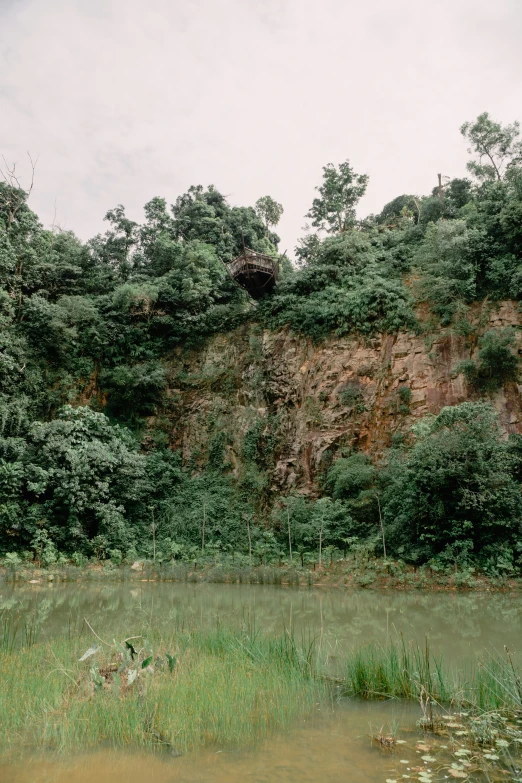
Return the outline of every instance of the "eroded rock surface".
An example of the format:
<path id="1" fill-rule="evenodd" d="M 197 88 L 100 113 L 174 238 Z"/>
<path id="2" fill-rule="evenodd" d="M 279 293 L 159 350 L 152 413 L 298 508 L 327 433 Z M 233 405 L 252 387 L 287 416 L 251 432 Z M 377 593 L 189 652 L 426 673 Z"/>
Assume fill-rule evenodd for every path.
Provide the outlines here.
<path id="1" fill-rule="evenodd" d="M 205 463 L 212 438 L 221 432 L 228 464 L 237 474 L 243 462 L 245 434 L 261 420 L 272 435 L 273 457 L 270 478 L 274 489 L 285 491 L 297 486 L 303 492 L 313 492 L 316 476 L 343 446 L 355 445 L 364 451 L 379 456 L 395 437 L 408 433 L 415 421 L 427 414 L 437 414 L 445 405 L 455 405 L 470 398 L 470 392 L 455 368 L 462 360 L 477 357 L 477 333 L 473 338 L 456 335 L 449 330 L 440 330 L 427 337 L 406 333 L 371 338 L 332 338 L 319 345 L 287 331 L 263 332 L 253 325 L 226 335 L 215 336 L 200 351 L 178 351 L 169 362 L 169 406 L 161 422 L 173 446 L 181 448 L 185 463 Z M 510 383 L 489 398 L 497 410 L 505 433 L 522 432 L 522 385 Z M 515 302 L 504 302 L 487 312 L 474 312 L 480 324 L 479 334 L 489 329 L 522 324 Z M 517 350 L 522 351 L 522 336 L 517 332 Z"/>

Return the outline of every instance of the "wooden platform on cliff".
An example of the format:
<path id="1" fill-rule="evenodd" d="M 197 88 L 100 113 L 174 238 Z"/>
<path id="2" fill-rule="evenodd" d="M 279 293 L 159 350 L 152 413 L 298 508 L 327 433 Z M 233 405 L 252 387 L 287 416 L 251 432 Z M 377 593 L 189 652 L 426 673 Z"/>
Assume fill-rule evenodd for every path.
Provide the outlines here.
<path id="1" fill-rule="evenodd" d="M 279 263 L 277 259 L 250 249 L 246 247 L 242 254 L 238 256 L 227 266 L 232 277 L 242 287 L 255 299 L 260 299 L 272 291 L 278 279 Z"/>

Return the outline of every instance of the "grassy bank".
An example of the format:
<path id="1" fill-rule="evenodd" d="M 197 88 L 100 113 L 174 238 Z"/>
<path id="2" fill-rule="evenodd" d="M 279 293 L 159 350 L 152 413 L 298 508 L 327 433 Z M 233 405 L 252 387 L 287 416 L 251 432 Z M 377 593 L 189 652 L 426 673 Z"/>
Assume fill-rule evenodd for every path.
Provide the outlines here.
<path id="1" fill-rule="evenodd" d="M 43 751 L 68 752 L 107 747 L 157 749 L 175 756 L 204 747 L 244 747 L 265 739 L 270 733 L 290 728 L 313 708 L 339 697 L 415 700 L 419 705 L 419 721 L 407 742 L 381 732 L 374 739 L 384 752 L 399 752 L 395 761 L 402 776 L 401 764 L 417 764 L 418 779 L 430 783 L 432 765 L 452 777 L 463 778 L 486 771 L 491 782 L 518 768 L 522 735 L 522 682 L 518 663 L 508 651 L 449 667 L 428 649 L 397 637 L 384 646 L 371 645 L 354 649 L 345 656 L 344 673 L 332 678 L 317 658 L 314 640 L 298 639 L 289 630 L 274 636 L 258 633 L 251 622 L 238 630 L 218 626 L 212 629 L 176 627 L 164 635 L 147 626 L 147 637 L 138 635 L 116 641 L 86 624 L 81 637 L 68 635 L 47 643 L 39 642 L 29 628 L 12 628 L 6 620 L 0 654 L 0 751 L 18 755 Z"/>
<path id="2" fill-rule="evenodd" d="M 0 654 L 0 741 L 5 749 L 49 749 L 65 751 L 93 748 L 101 745 L 145 747 L 161 747 L 175 754 L 206 745 L 243 745 L 263 739 L 269 732 L 287 728 L 325 694 L 325 681 L 315 676 L 312 649 L 297 644 L 290 634 L 268 639 L 249 629 L 238 631 L 227 630 L 187 631 L 180 628 L 167 638 L 150 633 L 148 639 L 136 638 L 125 644 L 93 639 L 98 650 L 83 661 L 79 660 L 86 651 L 86 640 L 56 640 L 45 644 L 39 643 Z"/>
<path id="3" fill-rule="evenodd" d="M 325 585 L 357 589 L 375 589 L 449 591 L 458 590 L 507 591 L 522 589 L 522 577 L 508 572 L 494 575 L 481 573 L 470 567 L 454 566 L 443 571 L 427 565 L 418 568 L 397 560 L 355 556 L 320 563 L 312 562 L 302 565 L 295 562 L 281 561 L 267 564 L 249 565 L 230 558 L 183 561 L 174 560 L 161 563 L 143 560 L 132 564 L 115 564 L 109 560 L 88 562 L 81 566 L 66 563 L 54 564 L 45 568 L 33 563 L 4 564 L 0 568 L 0 582 L 52 582 L 105 581 L 123 582 L 130 581 L 167 581 L 196 583 L 201 582 L 235 584 L 261 584 L 308 587 Z"/>

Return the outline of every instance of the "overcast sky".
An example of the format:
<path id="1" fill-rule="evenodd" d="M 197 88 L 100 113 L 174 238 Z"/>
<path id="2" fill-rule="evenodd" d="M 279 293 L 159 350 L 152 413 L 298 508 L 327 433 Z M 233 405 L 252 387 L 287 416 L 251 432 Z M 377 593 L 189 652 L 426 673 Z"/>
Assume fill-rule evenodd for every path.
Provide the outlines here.
<path id="1" fill-rule="evenodd" d="M 522 118 L 522 0 L 184 0 L 0 0 L 0 152 L 28 175 L 26 151 L 39 156 L 35 186 L 30 203 L 47 227 L 54 221 L 85 239 L 105 229 L 102 216 L 117 203 L 124 204 L 130 217 L 140 220 L 144 203 L 159 194 L 171 202 L 192 184 L 214 184 L 235 205 L 250 205 L 267 193 L 282 203 L 285 210 L 280 226 L 281 250 L 294 248 L 325 164 L 349 159 L 358 172 L 370 174 L 370 185 L 358 213 L 378 212 L 387 201 L 404 192 L 426 193 L 436 184 L 437 172 L 458 177 L 465 173 L 466 148 L 458 127 L 484 110 L 503 123 Z"/>

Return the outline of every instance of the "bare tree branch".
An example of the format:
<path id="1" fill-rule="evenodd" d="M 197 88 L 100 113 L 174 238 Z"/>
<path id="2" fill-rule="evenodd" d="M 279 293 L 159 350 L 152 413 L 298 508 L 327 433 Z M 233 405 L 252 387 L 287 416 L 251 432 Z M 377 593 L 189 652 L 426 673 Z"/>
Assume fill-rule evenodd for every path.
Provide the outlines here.
<path id="1" fill-rule="evenodd" d="M 31 182 L 28 190 L 24 190 L 19 177 L 16 172 L 16 161 L 11 165 L 8 164 L 4 156 L 2 154 L 3 167 L 0 166 L 0 173 L 5 183 L 6 187 L 0 191 L 0 205 L 7 211 L 8 230 L 14 221 L 19 210 L 28 199 L 34 186 L 35 169 L 38 161 L 38 157 L 34 160 L 28 151 L 28 155 L 31 166 Z"/>

